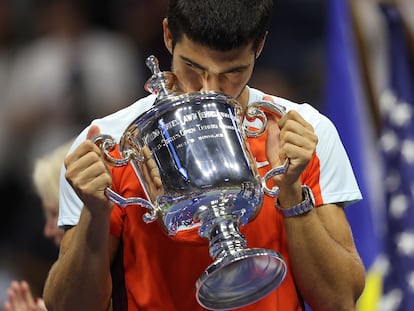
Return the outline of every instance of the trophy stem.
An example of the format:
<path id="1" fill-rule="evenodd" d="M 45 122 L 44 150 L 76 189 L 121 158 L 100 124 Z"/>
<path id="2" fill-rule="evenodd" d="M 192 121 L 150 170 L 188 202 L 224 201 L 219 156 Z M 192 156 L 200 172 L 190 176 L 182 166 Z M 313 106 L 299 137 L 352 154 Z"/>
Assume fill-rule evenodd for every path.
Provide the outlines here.
<path id="1" fill-rule="evenodd" d="M 239 217 L 235 215 L 231 215 L 230 212 L 232 208 L 231 200 L 225 197 L 221 197 L 217 200 L 210 201 L 210 207 L 202 206 L 198 211 L 197 216 L 201 221 L 202 224 L 199 231 L 200 236 L 206 238 L 210 243 L 209 251 L 210 255 L 213 259 L 218 259 L 237 253 L 246 248 L 247 244 L 244 235 L 240 232 L 239 225 Z"/>
<path id="2" fill-rule="evenodd" d="M 211 258 L 217 259 L 221 258 L 237 253 L 246 248 L 247 245 L 245 237 L 240 232 L 237 220 L 231 218 L 231 219 L 222 218 L 211 228 L 209 237 L 210 241 L 210 246 L 209 250 Z"/>
<path id="3" fill-rule="evenodd" d="M 249 249 L 244 236 L 240 231 L 239 216 L 230 214 L 233 207 L 233 199 L 222 196 L 217 200 L 212 200 L 209 206 L 201 206 L 195 216 L 200 219 L 202 224 L 199 231 L 200 236 L 208 239 L 210 244 L 209 252 L 214 261 L 199 278 L 196 284 L 197 293 L 196 297 L 199 303 L 204 307 L 211 310 L 227 310 L 241 307 L 252 303 L 263 298 L 279 286 L 286 276 L 286 264 L 281 256 L 276 251 L 254 248 Z"/>

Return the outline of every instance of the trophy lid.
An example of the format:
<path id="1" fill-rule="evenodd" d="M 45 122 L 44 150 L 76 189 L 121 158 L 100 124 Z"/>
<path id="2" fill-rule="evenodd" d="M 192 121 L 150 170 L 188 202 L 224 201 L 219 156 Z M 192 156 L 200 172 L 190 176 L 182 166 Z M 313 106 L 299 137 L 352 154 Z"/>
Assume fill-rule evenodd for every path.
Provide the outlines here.
<path id="1" fill-rule="evenodd" d="M 169 71 L 161 71 L 159 68 L 159 64 L 158 59 L 153 55 L 151 55 L 147 58 L 146 63 L 147 67 L 152 71 L 152 75 L 147 81 L 144 86 L 147 91 L 153 94 L 157 95 L 157 99 L 160 100 L 171 95 L 178 95 L 172 90 L 176 88 L 177 79 L 174 73 Z"/>

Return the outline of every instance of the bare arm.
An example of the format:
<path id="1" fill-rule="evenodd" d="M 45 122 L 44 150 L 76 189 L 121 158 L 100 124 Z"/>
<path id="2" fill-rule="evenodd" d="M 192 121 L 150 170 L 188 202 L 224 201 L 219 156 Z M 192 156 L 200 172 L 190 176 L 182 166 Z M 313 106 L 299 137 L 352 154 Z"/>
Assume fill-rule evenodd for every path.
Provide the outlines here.
<path id="1" fill-rule="evenodd" d="M 119 242 L 115 237 L 108 235 L 109 229 L 105 230 L 97 228 L 97 226 L 90 223 L 90 217 L 82 216 L 79 224 L 66 232 L 62 241 L 59 258 L 50 270 L 45 286 L 44 293 L 44 299 L 48 310 L 108 310 L 112 291 L 110 271 L 110 264 L 116 252 Z"/>
<path id="2" fill-rule="evenodd" d="M 334 204 L 329 204 L 314 209 L 303 215 L 284 219 L 289 254 L 295 279 L 299 289 L 307 303 L 315 310 L 354 310 L 358 299 L 363 289 L 365 280 L 364 268 L 355 247 L 351 231 L 342 207 Z M 289 208 L 303 201 L 300 176 L 315 152 L 318 140 L 311 125 L 304 120 L 297 112 L 291 111 L 277 122 L 271 120 L 268 124 L 268 138 L 266 147 L 267 157 L 273 167 L 278 166 L 287 157 L 291 160 L 286 174 L 275 176 L 274 181 L 280 188 L 279 201 L 282 208 Z"/>
<path id="3" fill-rule="evenodd" d="M 49 311 L 56 310 L 109 310 L 112 287 L 111 283 L 110 266 L 118 245 L 118 240 L 109 234 L 109 228 L 110 216 L 113 204 L 105 197 L 105 189 L 113 183 L 111 176 L 101 158 L 101 150 L 88 139 L 64 160 L 67 169 L 66 177 L 84 204 L 78 225 L 68 230 L 63 237 L 59 257 L 49 273 L 44 290 L 44 300 Z M 95 136 L 100 130 L 92 127 L 87 137 Z"/>
<path id="4" fill-rule="evenodd" d="M 355 310 L 356 302 L 364 288 L 365 277 L 363 265 L 355 248 L 351 232 L 342 207 L 331 204 L 319 207 L 304 215 L 296 217 L 286 218 L 284 222 L 287 235 L 287 241 L 293 272 L 298 286 L 304 298 L 313 310 Z"/>

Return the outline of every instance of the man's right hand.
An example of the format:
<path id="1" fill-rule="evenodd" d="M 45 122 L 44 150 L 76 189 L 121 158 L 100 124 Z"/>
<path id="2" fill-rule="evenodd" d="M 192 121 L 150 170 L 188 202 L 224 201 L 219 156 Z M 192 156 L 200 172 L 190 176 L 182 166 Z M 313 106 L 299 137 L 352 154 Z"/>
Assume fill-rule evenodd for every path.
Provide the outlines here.
<path id="1" fill-rule="evenodd" d="M 91 139 L 100 133 L 99 127 L 92 125 L 89 129 L 86 140 L 81 144 L 70 154 L 66 157 L 64 162 L 66 169 L 65 177 L 87 208 L 89 208 L 92 213 L 103 207 L 106 208 L 112 208 L 113 204 L 108 198 L 105 193 L 105 188 L 112 186 L 112 176 L 105 162 L 104 163 L 103 153 L 99 147 L 93 143 Z"/>

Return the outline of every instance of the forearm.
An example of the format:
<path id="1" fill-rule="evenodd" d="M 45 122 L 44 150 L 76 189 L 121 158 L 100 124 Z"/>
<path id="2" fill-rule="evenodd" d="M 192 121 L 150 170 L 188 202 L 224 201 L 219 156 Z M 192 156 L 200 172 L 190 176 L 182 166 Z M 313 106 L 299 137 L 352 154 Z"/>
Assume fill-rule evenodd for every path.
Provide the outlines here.
<path id="1" fill-rule="evenodd" d="M 312 306 L 314 310 L 354 310 L 356 301 L 362 291 L 364 282 L 364 270 L 358 255 L 353 247 L 347 247 L 340 243 L 332 236 L 324 225 L 319 216 L 316 209 L 302 216 L 289 218 L 284 221 L 287 236 L 289 256 L 292 264 L 292 269 L 298 286 L 306 301 Z M 333 205 L 325 208 L 336 208 Z"/>
<path id="2" fill-rule="evenodd" d="M 76 230 L 71 238 L 70 244 L 64 252 L 61 251 L 59 258 L 50 271 L 45 287 L 44 296 L 48 310 L 107 310 L 110 301 L 111 291 L 110 261 L 108 252 L 109 226 L 109 209 L 98 215 L 92 215 L 87 208 L 83 208 L 82 214 L 78 225 L 72 230 Z M 62 248 L 65 248 L 65 241 L 63 241 Z"/>
<path id="3" fill-rule="evenodd" d="M 289 257 L 292 264 L 292 270 L 297 284 L 306 301 L 316 310 L 353 310 L 357 299 L 363 290 L 365 276 L 363 266 L 355 248 L 351 231 L 342 207 L 333 204 L 316 208 L 305 214 L 299 216 L 283 218 L 286 234 Z M 299 180 L 292 185 L 281 188 L 279 195 L 279 201 L 282 207 L 290 207 L 300 203 L 304 198 Z"/>

